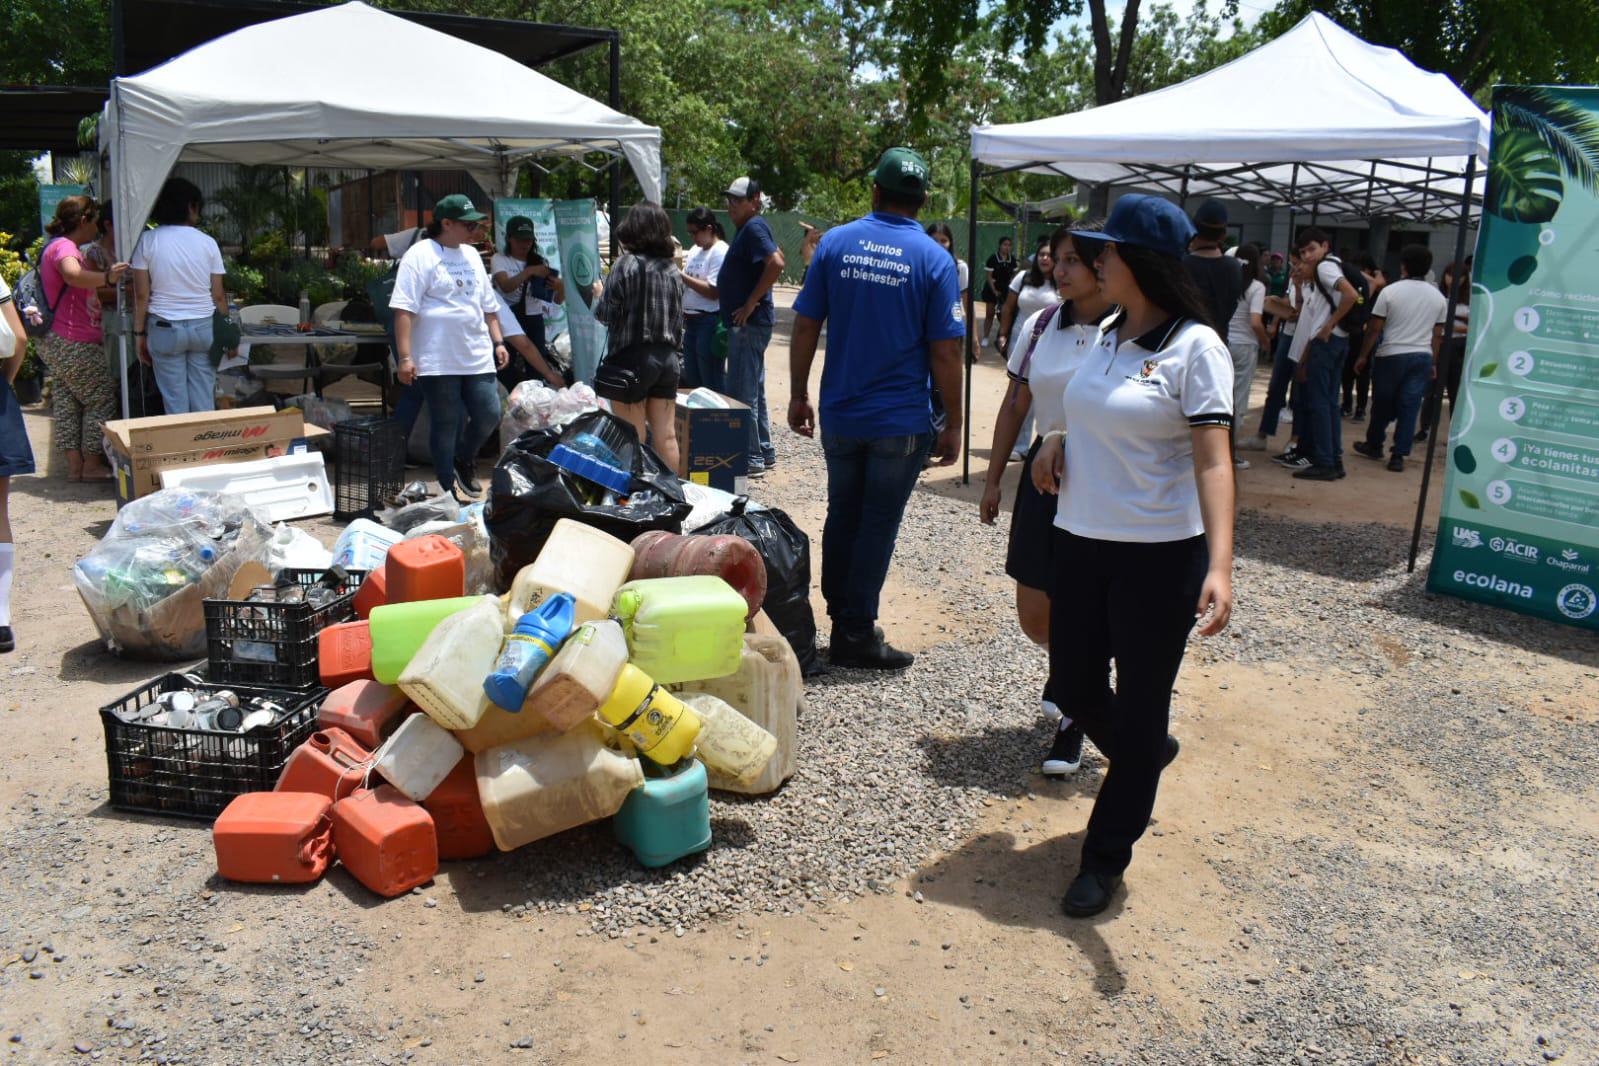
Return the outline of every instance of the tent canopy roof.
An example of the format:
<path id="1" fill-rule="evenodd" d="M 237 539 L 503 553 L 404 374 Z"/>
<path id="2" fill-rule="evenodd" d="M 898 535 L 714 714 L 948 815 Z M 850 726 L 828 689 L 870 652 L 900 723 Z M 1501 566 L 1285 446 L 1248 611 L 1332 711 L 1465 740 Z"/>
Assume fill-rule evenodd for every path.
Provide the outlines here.
<path id="1" fill-rule="evenodd" d="M 1022 123 L 972 129 L 972 158 L 992 168 L 1063 174 L 1083 181 L 1130 184 L 1194 196 L 1221 195 L 1277 205 L 1317 205 L 1330 214 L 1449 218 L 1457 214 L 1468 156 L 1487 159 L 1488 117 L 1444 75 L 1421 70 L 1397 51 L 1368 44 L 1314 11 L 1286 34 L 1221 67 L 1174 86 L 1093 109 Z"/>
<path id="2" fill-rule="evenodd" d="M 360 3 L 353 2 L 246 27 L 196 48 L 137 77 L 115 79 L 101 130 L 101 145 L 110 152 L 116 177 L 118 247 L 130 247 L 173 164 L 182 161 L 385 169 L 462 167 L 490 190 L 504 191 L 521 161 L 550 156 L 583 157 L 596 151 L 627 159 L 649 199 L 661 197 L 660 132 L 493 51 Z M 371 57 L 407 57 L 404 71 L 372 68 Z"/>

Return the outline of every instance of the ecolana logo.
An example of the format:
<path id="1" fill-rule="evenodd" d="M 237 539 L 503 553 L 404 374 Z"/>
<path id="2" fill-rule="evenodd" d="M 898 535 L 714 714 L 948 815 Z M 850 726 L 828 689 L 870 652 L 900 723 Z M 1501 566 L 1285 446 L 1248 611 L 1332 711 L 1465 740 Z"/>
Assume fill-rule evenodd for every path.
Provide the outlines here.
<path id="1" fill-rule="evenodd" d="M 1556 556 L 1552 555 L 1545 558 L 1544 562 L 1549 566 L 1560 569 L 1568 573 L 1588 575 L 1592 569 L 1591 563 L 1583 561 L 1579 552 L 1571 548 L 1565 548 Z"/>
<path id="2" fill-rule="evenodd" d="M 192 439 L 196 442 L 200 442 L 216 440 L 246 439 L 267 435 L 269 427 L 265 424 L 261 425 L 243 427 L 238 429 L 218 430 L 211 430 L 197 435 Z"/>
<path id="3" fill-rule="evenodd" d="M 1599 601 L 1593 589 L 1581 584 L 1570 584 L 1561 589 L 1555 600 L 1557 608 L 1565 616 L 1574 620 L 1582 620 L 1593 614 Z"/>
<path id="4" fill-rule="evenodd" d="M 1511 539 L 1495 536 L 1489 542 L 1489 547 L 1495 552 L 1517 560 L 1535 564 L 1539 558 L 1539 549 L 1535 546 L 1521 543 Z"/>
<path id="5" fill-rule="evenodd" d="M 1534 589 L 1519 582 L 1508 581 L 1494 574 L 1481 574 L 1456 569 L 1452 578 L 1459 584 L 1505 595 L 1515 596 L 1524 599 L 1532 599 Z"/>
<path id="6" fill-rule="evenodd" d="M 1481 547 L 1483 542 L 1480 532 L 1474 529 L 1456 526 L 1453 530 L 1453 541 L 1455 546 L 1472 549 Z"/>

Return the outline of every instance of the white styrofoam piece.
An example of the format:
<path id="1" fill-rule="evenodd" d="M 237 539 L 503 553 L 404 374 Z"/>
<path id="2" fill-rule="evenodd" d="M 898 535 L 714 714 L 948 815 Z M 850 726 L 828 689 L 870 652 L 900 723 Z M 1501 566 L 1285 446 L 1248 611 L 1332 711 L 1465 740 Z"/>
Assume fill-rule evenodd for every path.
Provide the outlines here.
<path id="1" fill-rule="evenodd" d="M 254 509 L 274 522 L 332 513 L 334 504 L 332 488 L 328 480 L 322 454 L 311 451 L 242 462 L 166 469 L 159 472 L 163 488 L 188 488 L 230 493 L 241 497 Z"/>

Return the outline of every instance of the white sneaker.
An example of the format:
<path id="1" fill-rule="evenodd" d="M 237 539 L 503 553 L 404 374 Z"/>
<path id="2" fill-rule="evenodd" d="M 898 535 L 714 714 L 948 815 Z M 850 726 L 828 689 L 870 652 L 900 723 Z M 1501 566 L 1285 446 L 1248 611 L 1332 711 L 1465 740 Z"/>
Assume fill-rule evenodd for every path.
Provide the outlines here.
<path id="1" fill-rule="evenodd" d="M 1263 451 L 1267 449 L 1269 443 L 1265 437 L 1258 435 L 1239 440 L 1236 446 L 1238 450 L 1250 450 Z"/>
<path id="2" fill-rule="evenodd" d="M 1242 470 L 1249 469 L 1251 464 L 1248 460 L 1240 457 L 1235 457 L 1234 462 L 1235 469 Z"/>
<path id="3" fill-rule="evenodd" d="M 1292 423 L 1293 419 L 1292 411 L 1285 407 L 1280 414 L 1280 421 L 1284 423 Z"/>
<path id="4" fill-rule="evenodd" d="M 1052 701 L 1048 699 L 1042 699 L 1041 702 L 1042 713 L 1047 720 L 1052 723 L 1058 723 L 1064 716 L 1062 710 Z"/>

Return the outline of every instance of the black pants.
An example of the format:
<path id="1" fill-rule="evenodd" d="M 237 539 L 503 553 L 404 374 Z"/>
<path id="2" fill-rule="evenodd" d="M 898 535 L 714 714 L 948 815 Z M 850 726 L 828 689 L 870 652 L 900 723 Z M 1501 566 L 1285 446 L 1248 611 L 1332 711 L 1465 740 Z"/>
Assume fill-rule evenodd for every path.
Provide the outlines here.
<path id="1" fill-rule="evenodd" d="M 1357 334 L 1351 336 L 1342 376 L 1342 408 L 1363 413 L 1367 410 L 1372 373 L 1372 364 L 1369 360 L 1364 372 L 1357 374 L 1355 368 L 1360 352 L 1361 337 Z"/>
<path id="2" fill-rule="evenodd" d="M 1450 416 L 1454 410 L 1461 380 L 1465 354 L 1466 337 L 1447 338 L 1439 351 L 1438 376 L 1432 383 L 1422 405 L 1421 426 L 1422 430 L 1430 430 L 1433 423 L 1429 416 L 1435 402 L 1434 394 L 1441 389 L 1448 400 Z M 1442 401 L 1438 400 L 1438 411 L 1442 414 Z"/>
<path id="3" fill-rule="evenodd" d="M 1081 537 L 1055 529 L 1055 582 L 1051 597 L 1050 668 L 1057 701 L 1106 757 L 1110 763 L 1090 818 L 1081 859 L 1082 869 L 1112 875 L 1121 873 L 1130 862 L 1134 843 L 1143 835 L 1153 811 L 1168 729 L 1171 695 L 1208 565 L 1208 549 L 1204 536 L 1163 543 L 1112 542 Z M 1111 661 L 1118 671 L 1115 691 L 1108 685 Z"/>

